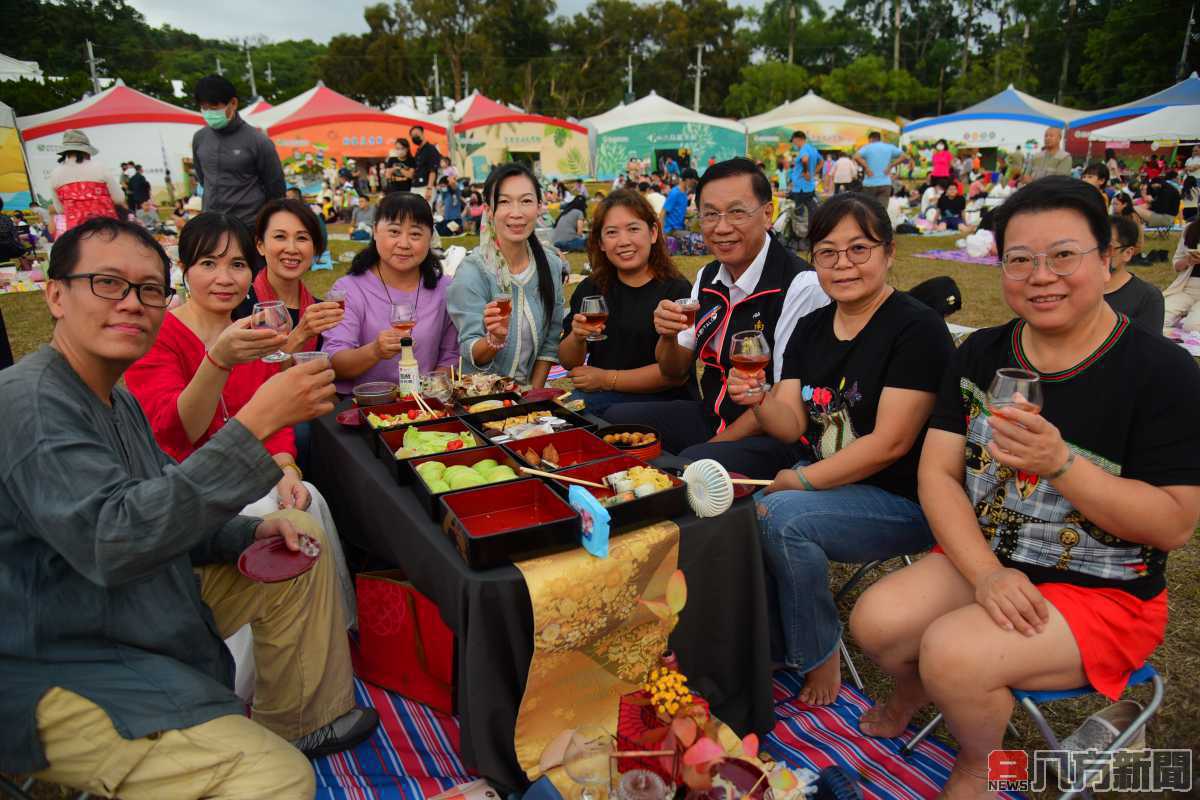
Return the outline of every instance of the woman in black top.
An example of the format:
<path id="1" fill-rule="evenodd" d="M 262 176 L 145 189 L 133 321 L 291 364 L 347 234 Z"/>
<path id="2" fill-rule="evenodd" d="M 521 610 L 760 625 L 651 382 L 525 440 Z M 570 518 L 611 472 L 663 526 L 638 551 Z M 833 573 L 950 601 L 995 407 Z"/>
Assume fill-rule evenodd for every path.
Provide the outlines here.
<path id="1" fill-rule="evenodd" d="M 1105 299 L 1114 310 L 1129 317 L 1134 324 L 1154 333 L 1163 332 L 1165 312 L 1163 293 L 1157 288 L 1129 272 L 1127 266 L 1137 252 L 1141 228 L 1130 216 L 1110 216 L 1113 235 L 1113 241 L 1109 282 L 1105 289 Z"/>
<path id="2" fill-rule="evenodd" d="M 965 223 L 964 218 L 966 203 L 966 198 L 960 193 L 958 184 L 952 182 L 947 186 L 945 191 L 938 200 L 937 205 L 939 216 L 938 230 L 952 230 L 970 233 L 974 231 L 974 227 Z"/>
<path id="3" fill-rule="evenodd" d="M 588 245 L 592 273 L 576 287 L 563 326 L 563 335 L 558 354 L 561 365 L 569 370 L 576 391 L 581 392 L 590 412 L 601 414 L 611 405 L 622 402 L 695 397 L 694 374 L 683 382 L 663 378 L 654 356 L 658 337 L 653 325 L 653 312 L 660 302 L 689 296 L 692 288 L 675 267 L 668 254 L 657 216 L 650 205 L 639 193 L 622 188 L 605 198 L 595 210 Z M 583 297 L 604 295 L 609 311 L 607 325 L 589 326 L 580 311 Z M 587 343 L 587 335 L 604 329 L 607 340 Z"/>
<path id="4" fill-rule="evenodd" d="M 1087 685 L 1114 700 L 1164 636 L 1167 621 L 1166 552 L 1185 546 L 1200 519 L 1200 417 L 1200 370 L 1183 349 L 1132 324 L 1105 304 L 1111 225 L 1095 189 L 1067 176 L 1049 176 L 1021 188 L 997 210 L 995 236 L 1002 259 L 1001 291 L 1017 320 L 973 333 L 955 352 L 934 408 L 919 467 L 920 500 L 939 545 L 932 554 L 876 583 L 859 600 L 850 619 L 855 641 L 894 678 L 893 695 L 863 715 L 859 727 L 870 736 L 897 737 L 921 705 L 934 701 L 961 749 L 941 797 L 985 797 L 989 755 L 1000 748 L 1014 702 L 1011 690 L 1065 690 Z M 1041 408 L 1019 403 L 997 408 L 988 387 L 999 368 L 1016 368 L 1039 377 Z"/>
<path id="5" fill-rule="evenodd" d="M 887 211 L 870 196 L 843 193 L 822 204 L 813 215 L 810 230 L 813 263 L 822 288 L 834 302 L 800 318 L 786 348 L 781 379 L 767 396 L 751 394 L 761 379 L 732 370 L 727 387 L 732 400 L 753 410 L 762 431 L 786 443 L 802 441 L 810 446 L 814 459 L 779 473 L 757 502 L 764 552 L 775 590 L 769 610 L 781 629 L 783 649 L 772 657 L 807 674 L 800 699 L 815 706 L 834 702 L 840 687 L 839 642 L 843 631 L 828 581 L 829 561 L 862 563 L 926 550 L 933 539 L 917 501 L 917 458 L 938 387 L 954 346 L 940 314 L 886 283 L 896 250 Z"/>
<path id="6" fill-rule="evenodd" d="M 386 179 L 384 186 L 385 193 L 398 192 L 410 192 L 413 184 L 412 178 L 416 165 L 416 160 L 411 154 L 410 147 L 407 140 L 401 138 L 396 140 L 396 147 L 389 155 L 384 164 Z"/>

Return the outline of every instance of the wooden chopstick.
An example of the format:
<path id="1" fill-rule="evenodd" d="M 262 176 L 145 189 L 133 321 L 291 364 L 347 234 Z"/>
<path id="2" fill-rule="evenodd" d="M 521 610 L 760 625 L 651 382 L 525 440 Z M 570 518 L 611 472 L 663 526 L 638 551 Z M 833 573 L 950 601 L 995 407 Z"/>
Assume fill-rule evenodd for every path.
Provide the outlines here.
<path id="1" fill-rule="evenodd" d="M 772 484 L 774 480 L 764 479 L 753 479 L 731 478 L 731 483 L 741 485 L 764 486 L 768 486 Z"/>
<path id="2" fill-rule="evenodd" d="M 432 408 L 427 404 L 426 404 L 417 391 L 413 391 L 409 393 L 422 411 L 432 416 L 436 416 Z"/>
<path id="3" fill-rule="evenodd" d="M 580 479 L 563 476 L 548 472 L 525 467 L 519 469 L 524 473 L 548 478 L 565 483 L 576 484 L 589 487 L 603 489 L 609 489 L 606 485 Z"/>

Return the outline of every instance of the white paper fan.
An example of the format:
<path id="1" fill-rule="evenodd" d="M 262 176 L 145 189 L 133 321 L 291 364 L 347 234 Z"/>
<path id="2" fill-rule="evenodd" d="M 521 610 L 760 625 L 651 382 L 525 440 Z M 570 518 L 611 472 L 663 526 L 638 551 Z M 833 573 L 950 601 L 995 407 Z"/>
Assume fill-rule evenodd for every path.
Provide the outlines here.
<path id="1" fill-rule="evenodd" d="M 731 507 L 734 497 L 734 491 L 731 477 L 722 465 L 711 459 L 701 459 L 690 464 L 683 472 L 682 479 L 686 484 L 689 503 L 696 514 L 701 517 L 719 516 Z"/>

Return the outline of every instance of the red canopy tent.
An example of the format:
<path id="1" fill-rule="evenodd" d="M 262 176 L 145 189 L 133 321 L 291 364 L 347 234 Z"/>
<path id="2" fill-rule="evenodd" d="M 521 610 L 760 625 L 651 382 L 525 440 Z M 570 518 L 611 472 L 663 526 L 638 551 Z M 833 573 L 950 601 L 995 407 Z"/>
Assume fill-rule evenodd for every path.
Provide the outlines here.
<path id="1" fill-rule="evenodd" d="M 500 103 L 476 92 L 456 105 L 454 112 L 454 131 L 456 148 L 464 155 L 466 174 L 477 182 L 486 178 L 492 164 L 515 160 L 524 160 L 547 177 L 569 178 L 584 177 L 589 173 L 588 129 L 578 123 L 554 117 L 528 113 L 523 110 Z"/>

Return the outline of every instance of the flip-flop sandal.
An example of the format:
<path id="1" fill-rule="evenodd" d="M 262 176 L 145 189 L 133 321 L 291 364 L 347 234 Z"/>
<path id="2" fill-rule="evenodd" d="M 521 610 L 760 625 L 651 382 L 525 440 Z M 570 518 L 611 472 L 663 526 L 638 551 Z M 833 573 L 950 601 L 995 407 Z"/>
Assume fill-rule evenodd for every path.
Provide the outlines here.
<path id="1" fill-rule="evenodd" d="M 858 785 L 857 775 L 850 770 L 839 766 L 830 766 L 821 771 L 818 779 L 815 800 L 863 800 L 863 794 Z"/>

